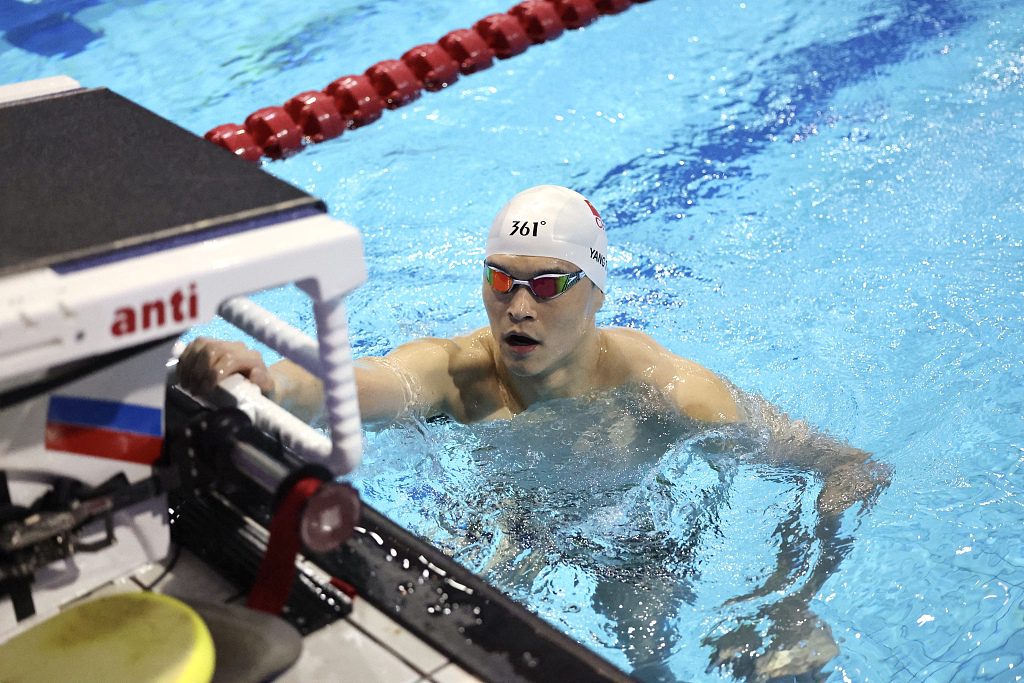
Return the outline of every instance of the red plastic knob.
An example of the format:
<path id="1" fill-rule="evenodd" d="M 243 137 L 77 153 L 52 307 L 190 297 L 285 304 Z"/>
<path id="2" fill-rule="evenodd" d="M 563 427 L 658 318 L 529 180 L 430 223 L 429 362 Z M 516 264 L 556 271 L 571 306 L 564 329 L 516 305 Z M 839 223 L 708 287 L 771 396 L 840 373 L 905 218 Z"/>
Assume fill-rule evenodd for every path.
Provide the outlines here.
<path id="1" fill-rule="evenodd" d="M 554 6 L 545 0 L 525 0 L 510 9 L 508 13 L 516 18 L 523 27 L 532 43 L 537 44 L 556 38 L 564 32 L 564 25 Z"/>
<path id="2" fill-rule="evenodd" d="M 597 18 L 598 12 L 592 0 L 553 0 L 556 9 L 566 28 L 573 29 L 581 28 L 590 24 Z"/>
<path id="3" fill-rule="evenodd" d="M 299 127 L 289 116 L 283 107 L 265 107 L 254 112 L 247 117 L 245 127 L 253 137 L 257 144 L 263 147 L 264 153 L 271 158 L 282 158 L 300 149 L 302 144 L 302 133 Z"/>
<path id="4" fill-rule="evenodd" d="M 458 79 L 459 65 L 452 56 L 437 44 L 430 43 L 414 47 L 401 56 L 401 61 L 408 66 L 427 91 L 437 91 L 453 83 Z"/>
<path id="5" fill-rule="evenodd" d="M 484 40 L 499 59 L 506 59 L 522 53 L 529 47 L 530 41 L 523 27 L 516 18 L 508 14 L 494 14 L 477 21 L 473 28 Z"/>
<path id="6" fill-rule="evenodd" d="M 489 68 L 493 64 L 494 52 L 477 32 L 470 29 L 458 29 L 443 36 L 437 43 L 459 63 L 459 68 L 462 74 L 467 75 Z"/>
<path id="7" fill-rule="evenodd" d="M 374 87 L 389 109 L 394 109 L 404 105 L 418 98 L 421 93 L 421 85 L 413 72 L 406 64 L 399 60 L 385 60 L 369 68 L 366 73 Z"/>
<path id="8" fill-rule="evenodd" d="M 341 116 L 349 122 L 349 127 L 354 128 L 366 125 L 380 118 L 384 104 L 368 77 L 364 75 L 350 75 L 338 79 L 329 84 L 325 89 L 325 93 L 331 96 Z"/>
<path id="9" fill-rule="evenodd" d="M 634 0 L 595 0 L 594 4 L 598 12 L 603 15 L 618 14 L 629 8 Z"/>
<path id="10" fill-rule="evenodd" d="M 295 121 L 310 140 L 318 143 L 341 135 L 346 126 L 347 122 L 341 115 L 331 97 L 321 91 L 307 91 L 293 97 L 284 106 L 285 111 Z"/>
<path id="11" fill-rule="evenodd" d="M 229 123 L 220 125 L 210 130 L 204 135 L 205 139 L 248 161 L 255 162 L 259 160 L 263 153 L 262 147 L 258 146 L 252 136 L 244 126 Z"/>

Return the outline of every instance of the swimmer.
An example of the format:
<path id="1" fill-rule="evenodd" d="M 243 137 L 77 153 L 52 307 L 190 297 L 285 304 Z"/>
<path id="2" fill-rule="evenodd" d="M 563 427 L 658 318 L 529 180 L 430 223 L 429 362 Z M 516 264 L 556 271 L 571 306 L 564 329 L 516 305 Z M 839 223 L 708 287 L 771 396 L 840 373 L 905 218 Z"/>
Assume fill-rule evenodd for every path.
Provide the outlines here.
<path id="1" fill-rule="evenodd" d="M 594 206 L 580 194 L 563 186 L 541 185 L 518 193 L 500 210 L 489 231 L 482 277 L 482 296 L 490 326 L 453 338 L 423 338 L 401 345 L 383 357 L 361 358 L 354 364 L 360 411 L 364 423 L 383 423 L 409 417 L 429 418 L 442 415 L 464 423 L 511 418 L 538 403 L 627 386 L 653 393 L 685 420 L 707 425 L 741 424 L 754 417 L 773 426 L 779 446 L 772 463 L 805 468 L 825 481 L 816 504 L 822 519 L 819 539 L 829 547 L 837 543 L 838 516 L 857 502 L 867 504 L 887 483 L 886 473 L 869 460 L 867 453 L 819 438 L 765 404 L 755 403 L 709 369 L 668 351 L 645 333 L 633 329 L 597 327 L 596 316 L 604 301 L 607 276 L 607 241 L 603 220 Z M 838 565 L 843 553 L 824 551 L 803 590 L 757 616 L 774 623 L 776 639 L 766 649 L 752 627 L 746 624 L 706 643 L 716 648 L 711 663 L 752 679 L 815 672 L 838 653 L 827 626 L 806 608 L 815 592 Z M 200 338 L 189 344 L 177 364 L 180 381 L 187 390 L 203 394 L 230 374 L 239 373 L 255 383 L 265 395 L 310 422 L 322 411 L 323 389 L 319 380 L 288 359 L 267 367 L 259 353 L 240 343 Z M 776 574 L 746 600 L 781 589 L 792 572 L 793 553 L 782 552 Z"/>
<path id="2" fill-rule="evenodd" d="M 656 389 L 681 415 L 703 422 L 735 422 L 743 417 L 726 383 L 707 368 L 671 353 L 643 332 L 622 328 L 598 328 L 594 318 L 604 302 L 607 272 L 607 240 L 602 219 L 592 204 L 576 191 L 546 184 L 519 193 L 499 212 L 490 229 L 483 268 L 482 295 L 490 326 L 453 339 L 425 338 L 406 343 L 381 358 L 363 358 L 355 363 L 359 405 L 364 422 L 372 423 L 414 416 L 427 418 L 442 414 L 463 423 L 512 417 L 536 403 L 632 384 Z M 308 421 L 318 414 L 324 400 L 321 382 L 287 359 L 267 368 L 259 354 L 243 345 L 200 338 L 189 345 L 179 361 L 179 376 L 184 387 L 202 393 L 231 373 L 240 373 L 259 386 L 264 394 Z"/>

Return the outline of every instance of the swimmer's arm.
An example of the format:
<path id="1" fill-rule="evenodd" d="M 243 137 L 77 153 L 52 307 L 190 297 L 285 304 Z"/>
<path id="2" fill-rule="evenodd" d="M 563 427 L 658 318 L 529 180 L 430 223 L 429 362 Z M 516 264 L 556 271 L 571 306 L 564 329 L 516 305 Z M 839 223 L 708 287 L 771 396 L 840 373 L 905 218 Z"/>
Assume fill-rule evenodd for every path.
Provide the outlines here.
<path id="1" fill-rule="evenodd" d="M 455 348 L 452 341 L 440 339 L 426 338 L 404 344 L 385 356 L 363 358 L 356 362 L 356 377 L 361 415 L 364 422 L 370 423 L 391 421 L 409 416 L 428 417 L 449 412 L 450 396 L 452 384 L 448 368 L 451 354 Z"/>
<path id="2" fill-rule="evenodd" d="M 445 411 L 444 379 L 448 363 L 444 340 L 422 339 L 402 345 L 383 357 L 364 357 L 355 361 L 354 370 L 361 420 L 367 424 L 388 422 L 412 415 L 428 417 Z M 309 421 L 319 418 L 323 411 L 324 391 L 321 381 L 290 361 L 283 360 L 270 368 L 276 389 L 268 396 L 304 420 Z"/>
<path id="3" fill-rule="evenodd" d="M 768 403 L 767 410 L 773 415 L 767 421 L 775 426 L 772 460 L 778 464 L 791 465 L 815 472 L 824 482 L 817 500 L 817 508 L 822 515 L 837 516 L 858 502 L 869 504 L 889 485 L 889 468 L 871 459 L 870 453 L 847 445 L 823 434 L 812 432 L 805 422 L 791 420 Z M 708 369 L 692 361 L 676 356 L 656 345 L 648 336 L 635 333 L 639 348 L 655 351 L 653 357 L 647 360 L 651 367 L 648 371 L 656 384 L 682 415 L 706 423 L 742 423 L 748 419 L 727 382 Z"/>
<path id="4" fill-rule="evenodd" d="M 324 402 L 325 398 L 324 385 L 320 379 L 290 360 L 284 358 L 267 369 L 270 381 L 261 387 L 267 397 L 305 422 L 322 424 L 325 416 Z M 394 418 L 400 411 L 402 404 L 402 389 L 392 372 L 378 367 L 376 358 L 366 358 L 355 361 L 355 374 L 361 418 L 365 422 L 374 422 Z"/>
<path id="5" fill-rule="evenodd" d="M 410 414 L 430 416 L 447 411 L 451 382 L 448 372 L 448 363 L 451 341 L 424 339 L 401 346 L 383 358 L 364 358 L 355 362 L 355 373 L 361 416 L 364 422 L 372 423 L 394 419 Z M 226 376 L 237 373 L 255 383 L 266 396 L 307 423 L 323 418 L 324 388 L 319 379 L 292 361 L 284 359 L 267 368 L 261 354 L 239 342 L 230 342 L 200 337 L 191 343 L 182 354 L 177 367 L 179 380 L 186 389 L 195 393 L 208 393 Z"/>

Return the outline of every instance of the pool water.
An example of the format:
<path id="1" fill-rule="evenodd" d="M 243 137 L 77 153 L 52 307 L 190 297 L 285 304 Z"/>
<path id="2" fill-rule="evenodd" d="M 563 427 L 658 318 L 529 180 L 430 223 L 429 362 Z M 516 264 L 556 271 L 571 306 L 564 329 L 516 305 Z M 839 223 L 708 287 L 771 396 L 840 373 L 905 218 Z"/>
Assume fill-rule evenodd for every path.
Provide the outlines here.
<path id="1" fill-rule="evenodd" d="M 920 0 L 692 3 L 654 0 L 561 37 L 385 115 L 379 122 L 266 166 L 266 170 L 326 200 L 332 214 L 361 228 L 371 279 L 348 304 L 356 355 L 380 354 L 413 337 L 458 335 L 487 323 L 478 297 L 484 230 L 503 201 L 524 187 L 550 182 L 573 186 L 599 206 L 608 225 L 610 286 L 599 323 L 635 327 L 838 440 L 866 450 L 891 469 L 891 484 L 869 511 L 851 510 L 829 542 L 816 537 L 818 480 L 803 470 L 763 465 L 756 437 L 689 430 L 644 409 L 642 398 L 621 393 L 536 408 L 507 423 L 466 426 L 434 421 L 371 432 L 360 487 L 375 506 L 427 537 L 586 645 L 648 679 L 732 680 L 728 671 L 708 667 L 715 638 L 745 625 L 767 630 L 762 615 L 802 591 L 814 592 L 808 609 L 829 624 L 840 652 L 823 669 L 831 681 L 1017 681 L 1024 675 L 1024 548 L 1021 542 L 1024 416 L 1024 6 L 1012 2 Z M 309 2 L 291 9 L 270 2 L 42 1 L 0 3 L 0 83 L 65 73 L 88 86 L 108 86 L 198 134 L 427 42 L 511 4 L 488 2 Z M 292 289 L 261 294 L 260 301 L 309 330 L 310 309 Z M 781 553 L 795 558 L 769 595 L 744 598 L 771 578 Z M 714 440 L 743 442 L 740 452 L 714 447 Z M 812 568 L 824 564 L 831 572 L 819 587 Z M 212 324 L 205 332 L 231 337 L 228 327 Z"/>

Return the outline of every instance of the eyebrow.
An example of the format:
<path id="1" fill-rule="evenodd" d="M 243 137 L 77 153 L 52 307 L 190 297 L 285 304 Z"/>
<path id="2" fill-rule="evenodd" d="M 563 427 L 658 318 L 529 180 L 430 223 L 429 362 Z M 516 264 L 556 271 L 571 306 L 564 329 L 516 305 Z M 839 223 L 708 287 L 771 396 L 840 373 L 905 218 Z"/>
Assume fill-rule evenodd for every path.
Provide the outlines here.
<path id="1" fill-rule="evenodd" d="M 506 273 L 515 279 L 524 280 L 529 280 L 544 275 L 570 275 L 580 271 L 565 271 L 557 268 L 551 269 L 535 269 L 530 275 L 522 277 L 518 274 L 512 272 L 500 265 L 494 263 L 489 260 L 485 260 L 485 265 L 492 268 L 499 270 Z"/>

